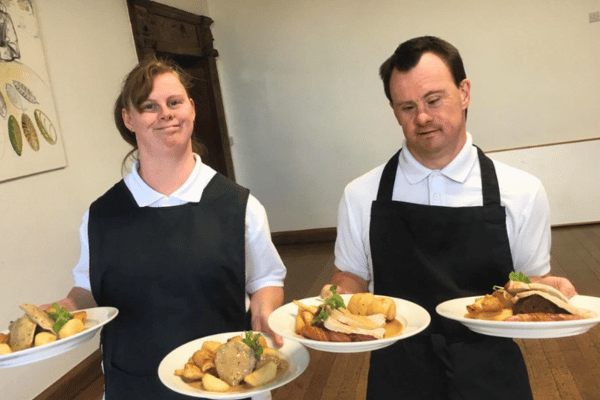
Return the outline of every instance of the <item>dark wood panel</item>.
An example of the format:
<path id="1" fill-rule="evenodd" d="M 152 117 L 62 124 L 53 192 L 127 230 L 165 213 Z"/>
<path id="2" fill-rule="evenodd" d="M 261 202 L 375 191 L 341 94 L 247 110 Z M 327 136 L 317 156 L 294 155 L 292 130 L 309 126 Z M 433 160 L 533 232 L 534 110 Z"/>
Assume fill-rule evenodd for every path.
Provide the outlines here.
<path id="1" fill-rule="evenodd" d="M 95 400 L 103 395 L 103 384 L 104 380 L 101 368 L 101 354 L 99 349 L 98 349 L 60 379 L 40 394 L 33 400 L 77 400 L 82 399 L 91 400 Z"/>
<path id="2" fill-rule="evenodd" d="M 211 30 L 213 21 L 210 17 L 196 15 L 152 1 L 144 0 L 127 0 L 134 39 L 139 60 L 151 55 L 172 60 L 193 77 L 192 86 L 188 92 L 195 103 L 196 117 L 193 135 L 197 142 L 203 143 L 204 149 L 198 151 L 202 157 L 203 162 L 232 179 L 235 180 L 230 141 L 225 118 L 225 114 L 216 62 L 218 52 L 213 46 L 214 41 Z"/>
<path id="3" fill-rule="evenodd" d="M 292 231 L 272 232 L 272 241 L 276 246 L 289 245 L 294 245 L 314 243 L 327 243 L 335 241 L 337 232 L 336 228 L 318 228 L 316 229 L 312 229 Z"/>

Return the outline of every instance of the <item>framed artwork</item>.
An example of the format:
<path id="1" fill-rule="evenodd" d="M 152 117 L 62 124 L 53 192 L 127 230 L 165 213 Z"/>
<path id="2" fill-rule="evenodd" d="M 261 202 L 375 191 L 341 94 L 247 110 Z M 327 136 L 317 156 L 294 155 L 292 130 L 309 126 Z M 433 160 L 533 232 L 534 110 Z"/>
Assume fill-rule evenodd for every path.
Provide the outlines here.
<path id="1" fill-rule="evenodd" d="M 30 0 L 0 0 L 0 182 L 16 178 L 65 167 L 66 159 L 53 98 L 50 86 L 45 58 L 37 21 L 32 4 Z"/>

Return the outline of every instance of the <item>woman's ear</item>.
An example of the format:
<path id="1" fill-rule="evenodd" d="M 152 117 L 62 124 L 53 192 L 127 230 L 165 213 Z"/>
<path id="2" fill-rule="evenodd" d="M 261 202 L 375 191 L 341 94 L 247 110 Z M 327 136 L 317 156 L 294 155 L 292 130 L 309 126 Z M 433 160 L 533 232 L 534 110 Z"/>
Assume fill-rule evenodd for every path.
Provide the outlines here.
<path id="1" fill-rule="evenodd" d="M 192 98 L 189 98 L 189 100 L 191 104 L 193 112 L 193 120 L 195 123 L 196 112 L 195 108 L 195 104 Z"/>
<path id="2" fill-rule="evenodd" d="M 122 117 L 125 127 L 129 130 L 133 132 L 134 132 L 132 123 L 131 122 L 131 118 L 130 113 L 126 110 L 128 109 L 123 108 L 122 111 Z"/>

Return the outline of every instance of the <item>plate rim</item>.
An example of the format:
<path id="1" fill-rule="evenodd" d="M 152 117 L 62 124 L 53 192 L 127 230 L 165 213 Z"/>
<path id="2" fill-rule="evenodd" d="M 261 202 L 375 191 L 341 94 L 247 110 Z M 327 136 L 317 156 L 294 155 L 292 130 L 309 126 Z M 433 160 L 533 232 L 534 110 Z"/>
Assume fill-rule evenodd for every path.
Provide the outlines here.
<path id="1" fill-rule="evenodd" d="M 116 318 L 119 313 L 117 308 L 110 306 L 105 306 L 101 307 L 92 307 L 75 311 L 85 311 L 89 314 L 96 314 L 106 312 L 106 318 L 78 333 L 69 337 L 62 339 L 43 345 L 29 348 L 2 355 L 0 355 L 0 368 L 16 367 L 42 361 L 60 355 L 81 345 L 92 339 L 102 327 Z M 0 333 L 6 333 L 10 330 L 2 330 Z M 88 316 L 88 320 L 95 318 Z"/>
<path id="2" fill-rule="evenodd" d="M 454 303 L 465 306 L 476 299 L 485 295 L 477 295 L 451 299 L 439 303 L 436 307 L 436 312 L 441 316 L 458 322 L 470 329 L 474 331 L 485 335 L 518 338 L 555 338 L 580 334 L 586 332 L 600 322 L 600 309 L 590 310 L 596 312 L 597 316 L 593 318 L 563 321 L 500 321 L 472 319 L 450 313 L 443 309 Z M 592 300 L 598 303 L 598 307 L 600 307 L 600 297 L 589 296 L 585 295 L 575 295 L 571 299 L 577 303 L 581 301 Z M 578 305 L 578 307 L 589 309 L 588 307 Z"/>
<path id="3" fill-rule="evenodd" d="M 223 332 L 198 338 L 183 344 L 170 351 L 161 361 L 157 369 L 158 376 L 161 383 L 174 392 L 189 396 L 210 399 L 219 399 L 226 400 L 241 399 L 257 395 L 274 389 L 289 383 L 301 375 L 307 368 L 310 362 L 310 354 L 304 345 L 295 341 L 284 339 L 284 345 L 279 350 L 287 346 L 292 346 L 286 352 L 300 352 L 302 362 L 298 364 L 294 364 L 298 369 L 288 376 L 280 380 L 273 381 L 266 385 L 258 387 L 261 389 L 253 389 L 241 392 L 211 392 L 195 388 L 188 385 L 186 387 L 197 392 L 193 393 L 178 390 L 170 386 L 166 380 L 165 376 L 175 376 L 173 371 L 167 369 L 167 362 L 176 357 L 176 353 L 183 352 L 185 348 L 195 346 L 201 347 L 202 343 L 208 340 L 213 340 L 224 341 L 224 337 L 229 337 L 243 334 L 248 331 L 243 331 Z M 265 332 L 250 331 L 260 333 L 267 339 L 269 346 L 275 347 L 272 340 Z M 289 357 L 285 357 L 290 363 Z M 191 357 L 191 352 L 187 357 Z"/>
<path id="4" fill-rule="evenodd" d="M 406 339 L 419 333 L 426 329 L 431 324 L 431 316 L 425 308 L 418 304 L 408 300 L 394 297 L 375 294 L 377 296 L 388 297 L 396 302 L 397 311 L 407 323 L 405 328 L 410 326 L 410 322 L 398 309 L 400 304 L 403 308 L 407 306 L 418 311 L 422 318 L 426 318 L 426 323 L 420 326 L 409 334 L 400 334 L 394 337 L 362 342 L 325 342 L 308 339 L 296 334 L 292 329 L 288 328 L 291 335 L 277 328 L 274 321 L 278 314 L 284 312 L 285 308 L 298 307 L 292 302 L 285 304 L 273 311 L 268 320 L 269 327 L 276 333 L 281 336 L 301 343 L 306 346 L 316 350 L 339 353 L 362 352 L 376 350 L 390 346 L 400 340 Z M 321 296 L 312 296 L 296 301 L 303 302 L 313 302 L 321 300 Z M 340 294 L 346 304 L 354 294 Z"/>

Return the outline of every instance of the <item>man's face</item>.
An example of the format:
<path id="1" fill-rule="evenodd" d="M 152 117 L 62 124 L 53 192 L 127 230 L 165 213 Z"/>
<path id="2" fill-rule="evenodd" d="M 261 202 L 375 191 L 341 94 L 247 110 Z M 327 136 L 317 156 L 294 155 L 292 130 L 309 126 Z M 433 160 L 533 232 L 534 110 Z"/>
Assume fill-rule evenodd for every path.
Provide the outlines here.
<path id="1" fill-rule="evenodd" d="M 393 71 L 390 80 L 391 105 L 397 119 L 403 130 L 409 151 L 421 163 L 431 169 L 443 168 L 460 152 L 466 140 L 466 123 L 465 112 L 470 102 L 470 81 L 465 79 L 456 87 L 449 69 L 441 58 L 431 53 L 424 53 L 416 67 L 407 72 Z"/>

